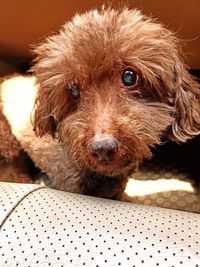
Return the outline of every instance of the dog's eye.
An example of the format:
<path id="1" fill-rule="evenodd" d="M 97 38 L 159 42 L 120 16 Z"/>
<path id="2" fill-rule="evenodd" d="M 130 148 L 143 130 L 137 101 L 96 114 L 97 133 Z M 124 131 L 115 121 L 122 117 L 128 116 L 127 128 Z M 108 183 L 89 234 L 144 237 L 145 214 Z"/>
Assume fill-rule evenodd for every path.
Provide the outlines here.
<path id="1" fill-rule="evenodd" d="M 136 72 L 133 70 L 125 70 L 123 73 L 122 77 L 122 81 L 125 86 L 132 86 L 136 85 L 138 80 L 138 76 Z"/>
<path id="2" fill-rule="evenodd" d="M 80 88 L 78 84 L 74 83 L 70 86 L 70 90 L 69 88 L 71 96 L 76 99 L 78 99 L 80 96 Z"/>

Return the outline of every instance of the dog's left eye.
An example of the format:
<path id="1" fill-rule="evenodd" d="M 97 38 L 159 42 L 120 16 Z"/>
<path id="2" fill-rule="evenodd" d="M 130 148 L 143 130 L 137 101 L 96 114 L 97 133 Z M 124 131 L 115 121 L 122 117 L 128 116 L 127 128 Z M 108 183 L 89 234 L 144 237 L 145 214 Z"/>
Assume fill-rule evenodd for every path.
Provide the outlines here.
<path id="1" fill-rule="evenodd" d="M 69 91 L 70 89 L 70 93 L 73 98 L 78 99 L 80 96 L 80 88 L 78 84 L 74 83 L 73 83 L 70 88 Z"/>
<path id="2" fill-rule="evenodd" d="M 136 85 L 138 80 L 138 76 L 136 72 L 133 70 L 125 70 L 122 75 L 122 81 L 125 86 L 132 86 Z"/>

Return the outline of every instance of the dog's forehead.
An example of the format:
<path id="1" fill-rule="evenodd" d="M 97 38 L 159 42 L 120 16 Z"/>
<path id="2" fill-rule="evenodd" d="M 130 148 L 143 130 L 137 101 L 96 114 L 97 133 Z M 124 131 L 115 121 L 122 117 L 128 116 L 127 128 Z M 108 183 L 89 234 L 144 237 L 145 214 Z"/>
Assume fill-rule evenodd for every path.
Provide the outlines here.
<path id="1" fill-rule="evenodd" d="M 67 39 L 69 50 L 71 54 L 70 58 L 77 61 L 76 66 L 80 65 L 84 66 L 84 71 L 88 67 L 94 70 L 104 67 L 104 69 L 113 67 L 116 64 L 126 60 L 132 51 L 136 41 L 140 31 L 143 31 L 140 28 L 144 27 L 144 17 L 138 10 L 130 11 L 128 10 L 118 11 L 110 9 L 99 12 L 97 10 L 91 11 L 82 15 L 76 15 L 73 20 L 65 25 L 64 29 Z"/>
<path id="2" fill-rule="evenodd" d="M 112 72 L 118 75 L 121 70 L 128 67 L 134 69 L 152 84 L 155 78 L 165 82 L 172 78 L 165 78 L 174 75 L 174 71 L 175 65 L 178 60 L 180 51 L 179 42 L 172 32 L 165 28 L 160 24 L 146 17 L 136 10 L 130 10 L 126 9 L 120 10 L 107 9 L 100 11 L 91 11 L 82 15 L 78 15 L 73 18 L 71 22 L 67 22 L 61 29 L 58 34 L 51 36 L 34 50 L 36 55 L 35 64 L 32 70 L 37 74 L 37 80 L 48 80 L 57 79 L 58 75 L 62 84 L 74 80 L 82 80 L 87 82 L 88 78 L 95 80 L 101 77 L 105 77 Z"/>
<path id="3" fill-rule="evenodd" d="M 112 69 L 115 65 L 124 63 L 137 64 L 137 62 L 142 62 L 155 61 L 159 64 L 159 55 L 162 51 L 171 49 L 170 31 L 163 28 L 161 24 L 156 23 L 142 15 L 140 11 L 124 9 L 119 11 L 120 10 L 107 9 L 109 10 L 96 11 L 98 10 L 91 11 L 82 15 L 76 15 L 73 20 L 65 25 L 63 29 L 66 35 L 69 49 L 66 52 L 66 56 L 69 56 L 73 69 L 80 69 L 90 75 L 91 71 L 96 72 L 106 71 Z"/>

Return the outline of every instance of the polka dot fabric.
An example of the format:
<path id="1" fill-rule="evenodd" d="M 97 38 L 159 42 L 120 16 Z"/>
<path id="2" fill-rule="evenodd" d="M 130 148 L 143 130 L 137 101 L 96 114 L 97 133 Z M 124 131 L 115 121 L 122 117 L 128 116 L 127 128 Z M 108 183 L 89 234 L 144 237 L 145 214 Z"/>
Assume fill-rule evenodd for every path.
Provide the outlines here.
<path id="1" fill-rule="evenodd" d="M 140 205 L 91 197 L 58 191 L 47 188 L 33 187 L 32 192 L 23 197 L 13 209 L 2 223 L 0 231 L 0 266 L 43 266 L 97 266 L 154 267 L 152 266 L 170 267 L 175 266 L 200 267 L 200 215 L 197 214 Z M 17 198 L 14 195 L 13 188 L 10 190 L 7 184 L 2 183 L 0 189 L 5 195 L 5 189 L 12 198 Z M 15 185 L 15 191 L 18 196 L 22 189 L 20 185 Z M 9 202 L 9 198 L 4 201 Z"/>
<path id="2" fill-rule="evenodd" d="M 41 188 L 43 186 L 28 184 L 17 184 L 17 185 L 14 183 L 4 183 L 0 182 L 0 226 L 3 222 L 12 211 L 15 206 L 17 206 L 20 201 L 29 194 L 33 191 L 37 189 L 37 188 Z"/>

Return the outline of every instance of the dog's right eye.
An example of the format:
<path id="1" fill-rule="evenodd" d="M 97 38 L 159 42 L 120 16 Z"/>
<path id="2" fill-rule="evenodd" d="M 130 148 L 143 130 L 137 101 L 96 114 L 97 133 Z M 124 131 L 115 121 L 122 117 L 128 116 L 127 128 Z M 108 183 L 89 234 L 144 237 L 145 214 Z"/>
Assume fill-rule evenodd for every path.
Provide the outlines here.
<path id="1" fill-rule="evenodd" d="M 69 87 L 71 88 L 69 88 L 71 96 L 75 99 L 78 99 L 80 96 L 80 88 L 78 84 L 74 83 Z"/>
<path id="2" fill-rule="evenodd" d="M 125 70 L 122 75 L 122 81 L 125 86 L 135 86 L 137 84 L 138 80 L 138 76 L 136 72 L 134 70 L 128 69 L 129 70 Z"/>

